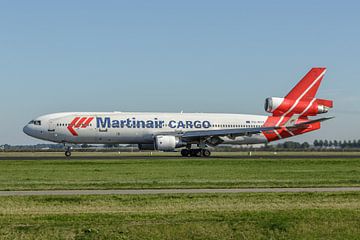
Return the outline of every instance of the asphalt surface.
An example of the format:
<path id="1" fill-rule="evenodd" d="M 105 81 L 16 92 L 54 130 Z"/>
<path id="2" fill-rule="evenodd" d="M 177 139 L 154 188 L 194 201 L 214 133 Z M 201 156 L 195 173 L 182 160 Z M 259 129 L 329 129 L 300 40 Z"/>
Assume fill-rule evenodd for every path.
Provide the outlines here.
<path id="1" fill-rule="evenodd" d="M 0 191 L 0 196 L 37 196 L 60 195 L 138 195 L 161 194 L 188 194 L 211 193 L 290 193 L 313 192 L 339 192 L 360 191 L 360 187 L 327 187 L 322 188 L 316 187 L 318 188 L 250 188 L 228 189 L 140 189 L 118 190 L 50 190 L 28 191 Z"/>
<path id="2" fill-rule="evenodd" d="M 0 156 L 0 161 L 5 160 L 70 160 L 68 161 L 75 160 L 126 160 L 137 159 L 160 160 L 165 159 L 167 160 L 172 159 L 176 160 L 181 159 L 200 159 L 198 158 L 184 158 L 180 156 L 145 156 L 147 155 L 142 156 L 116 155 L 111 156 L 107 155 L 102 156 L 100 155 L 77 155 L 74 152 L 72 157 L 68 158 L 64 156 L 32 156 L 29 154 L 31 156 Z M 339 159 L 337 158 L 346 159 L 351 159 L 360 158 L 360 152 L 359 154 L 349 155 L 304 155 L 298 154 L 300 155 L 254 155 L 250 156 L 246 155 L 215 155 L 208 158 L 209 159 Z"/>

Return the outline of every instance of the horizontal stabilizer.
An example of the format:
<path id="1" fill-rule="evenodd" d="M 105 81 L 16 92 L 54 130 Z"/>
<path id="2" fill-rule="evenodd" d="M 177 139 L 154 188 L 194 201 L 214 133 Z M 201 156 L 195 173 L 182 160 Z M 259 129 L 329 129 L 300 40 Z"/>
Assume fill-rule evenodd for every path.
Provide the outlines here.
<path id="1" fill-rule="evenodd" d="M 311 120 L 304 122 L 299 123 L 292 126 L 287 126 L 287 128 L 306 128 L 307 126 L 307 125 L 320 122 L 326 121 L 335 118 L 333 117 L 325 117 L 323 118 Z"/>

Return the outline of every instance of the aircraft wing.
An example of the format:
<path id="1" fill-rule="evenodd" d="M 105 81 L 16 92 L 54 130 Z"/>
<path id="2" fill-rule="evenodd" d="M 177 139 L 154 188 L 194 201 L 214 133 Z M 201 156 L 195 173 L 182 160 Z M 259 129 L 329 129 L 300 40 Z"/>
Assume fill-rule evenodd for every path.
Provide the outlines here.
<path id="1" fill-rule="evenodd" d="M 275 130 L 280 128 L 282 127 L 278 127 L 272 126 L 273 127 L 268 127 L 248 128 L 242 128 L 230 129 L 210 130 L 206 130 L 194 131 L 184 132 L 182 136 L 180 137 L 185 138 L 207 137 L 220 136 L 238 136 L 259 133 L 263 131 L 268 131 Z"/>
<path id="2" fill-rule="evenodd" d="M 183 138 L 203 138 L 207 137 L 224 136 L 232 136 L 232 137 L 248 135 L 260 133 L 266 131 L 271 131 L 279 129 L 284 128 L 292 129 L 305 128 L 310 124 L 318 122 L 322 122 L 334 118 L 332 117 L 328 117 L 326 118 L 322 118 L 308 121 L 288 126 L 271 126 L 267 127 L 249 128 L 224 129 L 216 130 L 209 130 L 191 131 L 182 133 L 181 136 Z"/>

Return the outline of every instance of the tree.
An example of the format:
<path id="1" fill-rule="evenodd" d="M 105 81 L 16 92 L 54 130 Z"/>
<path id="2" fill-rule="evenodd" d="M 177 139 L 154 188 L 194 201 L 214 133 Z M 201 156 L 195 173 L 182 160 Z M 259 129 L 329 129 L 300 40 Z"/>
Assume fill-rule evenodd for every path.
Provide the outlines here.
<path id="1" fill-rule="evenodd" d="M 325 140 L 324 142 L 324 146 L 327 147 L 329 146 L 329 144 L 328 140 Z"/>
<path id="2" fill-rule="evenodd" d="M 319 141 L 316 139 L 315 141 L 314 139 L 313 145 L 316 147 L 320 146 L 319 145 Z"/>
<path id="3" fill-rule="evenodd" d="M 323 140 L 319 140 L 319 147 L 323 148 L 322 147 L 324 146 L 324 144 Z"/>
<path id="4" fill-rule="evenodd" d="M 288 142 L 284 142 L 283 146 L 285 147 L 283 148 L 290 149 L 296 149 L 301 147 L 301 144 L 297 142 L 291 141 L 286 141 Z"/>
<path id="5" fill-rule="evenodd" d="M 301 144 L 301 148 L 306 149 L 307 149 L 311 146 L 310 145 L 308 142 L 304 142 Z"/>
<path id="6" fill-rule="evenodd" d="M 337 147 L 338 147 L 338 141 L 336 140 L 334 140 L 334 146 Z"/>

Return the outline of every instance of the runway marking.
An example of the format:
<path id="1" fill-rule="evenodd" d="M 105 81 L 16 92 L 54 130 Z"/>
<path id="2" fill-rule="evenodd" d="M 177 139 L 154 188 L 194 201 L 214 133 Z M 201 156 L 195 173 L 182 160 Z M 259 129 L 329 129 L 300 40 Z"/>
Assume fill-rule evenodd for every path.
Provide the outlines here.
<path id="1" fill-rule="evenodd" d="M 226 189 L 142 189 L 116 190 L 49 190 L 27 191 L 0 191 L 0 196 L 27 196 L 68 195 L 136 195 L 163 194 L 185 194 L 216 193 L 291 193 L 314 192 L 341 192 L 356 191 L 360 191 L 360 187 L 315 187 L 313 188 L 248 188 Z"/>

